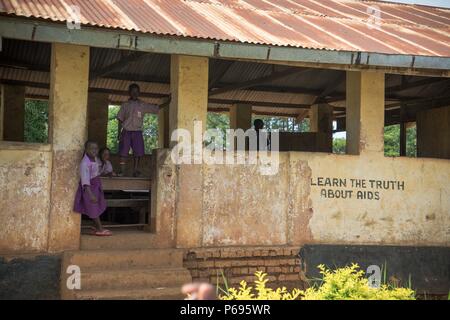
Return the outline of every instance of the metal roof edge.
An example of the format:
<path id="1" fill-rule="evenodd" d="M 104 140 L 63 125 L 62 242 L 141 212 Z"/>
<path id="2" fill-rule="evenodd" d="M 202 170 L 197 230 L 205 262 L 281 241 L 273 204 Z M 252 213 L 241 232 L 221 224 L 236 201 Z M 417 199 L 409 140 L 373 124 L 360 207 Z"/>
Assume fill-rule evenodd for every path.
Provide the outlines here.
<path id="1" fill-rule="evenodd" d="M 172 54 L 181 54 L 219 58 L 242 59 L 269 62 L 275 62 L 341 65 L 364 69 L 371 66 L 388 69 L 397 68 L 412 70 L 422 69 L 427 70 L 435 70 L 434 75 L 450 77 L 450 57 L 417 56 L 411 55 L 397 55 L 377 53 L 338 51 L 288 47 L 281 47 L 233 42 L 208 40 L 192 38 L 168 36 L 162 36 L 116 29 L 107 29 L 95 27 L 83 27 L 79 29 L 70 29 L 64 23 L 46 22 L 39 20 L 23 18 L 0 16 L 0 37 L 34 41 L 66 43 L 96 47 L 133 50 L 138 51 Z"/>

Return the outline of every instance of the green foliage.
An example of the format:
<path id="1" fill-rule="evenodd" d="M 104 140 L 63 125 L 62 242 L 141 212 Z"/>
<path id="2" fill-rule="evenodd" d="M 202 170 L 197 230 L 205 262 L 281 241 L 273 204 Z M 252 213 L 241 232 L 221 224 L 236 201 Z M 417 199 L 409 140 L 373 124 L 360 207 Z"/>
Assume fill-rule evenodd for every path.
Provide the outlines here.
<path id="1" fill-rule="evenodd" d="M 385 156 L 393 157 L 395 156 L 399 156 L 400 154 L 400 126 L 398 125 L 393 125 L 391 126 L 386 126 L 384 129 L 384 150 Z"/>
<path id="2" fill-rule="evenodd" d="M 406 135 L 406 141 L 407 139 L 406 148 L 406 155 L 409 157 L 417 157 L 417 138 L 416 140 L 417 134 L 417 126 L 413 126 L 415 127 L 407 128 Z"/>
<path id="3" fill-rule="evenodd" d="M 230 129 L 230 124 L 229 117 L 227 114 L 219 113 L 208 112 L 207 115 L 207 129 L 212 129 L 216 128 L 221 130 L 225 136 L 226 129 Z"/>
<path id="4" fill-rule="evenodd" d="M 146 114 L 144 117 L 143 135 L 144 139 L 145 150 L 146 154 L 151 154 L 152 150 L 158 148 L 158 115 L 154 114 Z"/>
<path id="5" fill-rule="evenodd" d="M 107 132 L 107 147 L 112 151 L 110 152 L 114 154 L 118 153 L 118 122 L 116 119 L 117 114 L 121 106 L 111 105 L 109 107 L 108 119 Z"/>
<path id="6" fill-rule="evenodd" d="M 227 288 L 221 291 L 225 293 L 218 296 L 222 300 L 297 300 L 302 293 L 302 291 L 298 289 L 294 289 L 290 292 L 284 287 L 278 288 L 274 290 L 266 286 L 268 281 L 266 273 L 260 271 L 256 271 L 255 274 L 254 289 L 250 286 L 244 280 L 240 282 L 240 286 L 238 289 L 232 288 Z"/>
<path id="7" fill-rule="evenodd" d="M 385 156 L 390 156 L 392 157 L 400 155 L 400 125 L 392 125 L 390 126 L 386 126 L 384 130 L 384 138 L 385 146 L 384 144 L 385 152 Z M 417 148 L 416 143 L 416 127 L 412 127 L 407 129 L 406 136 L 406 156 L 411 157 L 416 157 L 416 152 Z"/>
<path id="8" fill-rule="evenodd" d="M 25 105 L 24 133 L 24 138 L 25 142 L 36 143 L 48 143 L 48 102 L 40 100 L 26 100 Z"/>
<path id="9" fill-rule="evenodd" d="M 346 139 L 344 138 L 337 138 L 333 139 L 333 153 L 340 154 L 345 154 L 346 152 Z"/>

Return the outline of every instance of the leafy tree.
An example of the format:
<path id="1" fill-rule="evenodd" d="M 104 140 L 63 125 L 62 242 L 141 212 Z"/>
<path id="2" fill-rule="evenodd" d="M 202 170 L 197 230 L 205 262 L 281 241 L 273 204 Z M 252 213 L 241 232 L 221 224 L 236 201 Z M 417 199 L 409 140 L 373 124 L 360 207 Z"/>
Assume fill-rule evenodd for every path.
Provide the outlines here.
<path id="1" fill-rule="evenodd" d="M 116 119 L 117 114 L 121 106 L 111 105 L 109 107 L 108 119 L 107 132 L 107 147 L 112 151 L 110 152 L 114 154 L 118 153 L 118 122 Z"/>
<path id="2" fill-rule="evenodd" d="M 384 132 L 385 132 L 384 136 L 385 144 L 385 156 L 400 156 L 400 125 L 392 125 L 390 126 L 386 126 Z M 416 157 L 417 146 L 416 143 L 416 126 L 408 128 L 406 132 L 406 156 L 411 157 Z"/>
<path id="3" fill-rule="evenodd" d="M 41 100 L 26 100 L 25 105 L 24 134 L 24 138 L 25 142 L 38 143 L 48 143 L 48 102 Z"/>
<path id="4" fill-rule="evenodd" d="M 340 154 L 345 154 L 346 152 L 346 139 L 344 138 L 337 138 L 333 139 L 333 153 Z"/>
<path id="5" fill-rule="evenodd" d="M 406 136 L 407 141 L 406 146 L 406 155 L 409 157 L 417 157 L 417 128 L 415 125 L 414 127 L 408 128 L 407 127 Z"/>
<path id="6" fill-rule="evenodd" d="M 393 157 L 394 156 L 399 156 L 400 154 L 400 126 L 398 125 L 392 125 L 390 126 L 386 126 L 384 129 L 384 150 L 385 156 Z"/>

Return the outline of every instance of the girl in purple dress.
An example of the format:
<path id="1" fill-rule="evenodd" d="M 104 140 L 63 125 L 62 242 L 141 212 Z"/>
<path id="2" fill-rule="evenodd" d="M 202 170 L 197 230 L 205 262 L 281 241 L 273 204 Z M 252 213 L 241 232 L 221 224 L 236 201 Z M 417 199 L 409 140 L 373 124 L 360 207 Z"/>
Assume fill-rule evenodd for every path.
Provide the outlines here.
<path id="1" fill-rule="evenodd" d="M 101 183 L 99 168 L 97 160 L 98 150 L 98 144 L 92 141 L 87 141 L 85 144 L 85 149 L 83 158 L 80 165 L 80 175 L 81 177 L 78 189 L 75 198 L 74 211 L 89 216 L 94 221 L 95 227 L 93 231 L 93 235 L 102 236 L 108 236 L 112 235 L 111 231 L 103 228 L 99 217 L 106 209 L 106 203 Z"/>

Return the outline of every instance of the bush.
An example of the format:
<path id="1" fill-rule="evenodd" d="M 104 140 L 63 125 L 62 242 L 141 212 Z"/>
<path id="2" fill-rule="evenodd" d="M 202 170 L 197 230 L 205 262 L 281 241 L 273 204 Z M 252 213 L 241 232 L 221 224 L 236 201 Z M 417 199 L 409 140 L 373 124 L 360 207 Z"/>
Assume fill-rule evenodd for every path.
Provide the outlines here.
<path id="1" fill-rule="evenodd" d="M 360 270 L 358 264 L 352 264 L 351 266 L 337 269 L 333 271 L 322 265 L 317 266 L 322 274 L 322 282 L 320 286 L 308 288 L 302 295 L 302 299 L 307 300 L 415 300 L 415 296 L 414 291 L 408 288 L 400 288 L 394 287 L 388 284 L 382 284 L 380 288 L 370 288 L 368 279 L 364 277 L 364 271 Z"/>
<path id="2" fill-rule="evenodd" d="M 415 300 L 415 295 L 414 291 L 408 288 L 399 288 L 388 284 L 384 284 L 379 288 L 373 288 L 369 286 L 369 281 L 364 276 L 364 271 L 360 270 L 358 264 L 352 264 L 351 266 L 337 269 L 333 271 L 322 265 L 317 266 L 322 274 L 321 284 L 313 286 L 304 291 L 297 289 L 293 289 L 290 293 L 285 287 L 279 288 L 274 290 L 266 287 L 267 280 L 267 274 L 259 271 L 255 273 L 255 290 L 247 285 L 246 281 L 242 281 L 238 289 L 233 288 L 219 289 L 224 293 L 218 297 L 223 300 L 295 300 L 299 299 L 306 300 Z"/>
<path id="3" fill-rule="evenodd" d="M 255 274 L 256 280 L 254 281 L 256 293 L 254 292 L 252 287 L 248 287 L 246 281 L 241 281 L 239 289 L 229 288 L 221 291 L 226 295 L 221 295 L 218 297 L 222 300 L 294 300 L 298 299 L 302 291 L 298 289 L 294 289 L 289 293 L 285 287 L 274 290 L 265 286 L 268 281 L 267 274 L 260 271 L 256 271 Z"/>

